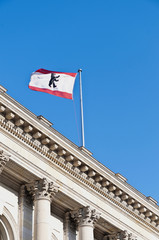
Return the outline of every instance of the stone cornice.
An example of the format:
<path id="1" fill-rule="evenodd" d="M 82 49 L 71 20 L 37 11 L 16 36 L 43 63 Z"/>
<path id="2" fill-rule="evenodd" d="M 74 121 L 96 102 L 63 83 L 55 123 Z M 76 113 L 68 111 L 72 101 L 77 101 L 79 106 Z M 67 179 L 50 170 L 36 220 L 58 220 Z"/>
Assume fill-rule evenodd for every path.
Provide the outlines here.
<path id="1" fill-rule="evenodd" d="M 46 157 L 49 160 L 55 163 L 77 179 L 81 180 L 83 182 L 91 189 L 93 189 L 100 194 L 110 200 L 119 207 L 130 213 L 138 219 L 147 224 L 158 231 L 159 219 L 159 208 L 151 198 L 147 198 L 125 182 L 126 180 L 119 174 L 116 175 L 88 154 L 84 151 L 80 149 L 66 138 L 48 125 L 47 121 L 42 121 L 33 114 L 18 103 L 4 92 L 0 93 L 0 127 L 16 138 L 20 141 L 29 146 L 35 151 Z"/>

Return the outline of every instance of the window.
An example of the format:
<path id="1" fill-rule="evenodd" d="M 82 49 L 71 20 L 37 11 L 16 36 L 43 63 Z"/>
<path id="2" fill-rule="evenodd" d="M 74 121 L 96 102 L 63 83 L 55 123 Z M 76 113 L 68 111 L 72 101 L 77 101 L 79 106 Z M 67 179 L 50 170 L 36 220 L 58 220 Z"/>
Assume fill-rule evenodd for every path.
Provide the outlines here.
<path id="1" fill-rule="evenodd" d="M 7 235 L 7 230 L 4 224 L 0 218 L 0 240 L 9 240 L 8 235 L 7 237 L 8 233 Z"/>
<path id="2" fill-rule="evenodd" d="M 15 240 L 14 233 L 13 235 L 13 230 L 11 226 L 11 225 L 7 219 L 4 215 L 1 215 L 0 218 L 0 240 Z M 13 225 L 14 227 L 14 224 Z"/>

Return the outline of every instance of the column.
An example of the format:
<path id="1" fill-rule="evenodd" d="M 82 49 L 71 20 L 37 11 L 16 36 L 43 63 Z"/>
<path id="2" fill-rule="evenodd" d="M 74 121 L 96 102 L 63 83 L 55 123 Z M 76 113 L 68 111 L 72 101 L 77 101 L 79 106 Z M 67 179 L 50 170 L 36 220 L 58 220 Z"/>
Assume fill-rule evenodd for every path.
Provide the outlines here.
<path id="1" fill-rule="evenodd" d="M 51 239 L 50 226 L 50 221 L 51 201 L 52 201 L 55 195 L 58 191 L 58 187 L 52 182 L 48 182 L 44 177 L 44 179 L 38 180 L 30 184 L 26 184 L 27 190 L 32 194 L 34 202 L 34 240 L 49 240 Z"/>
<path id="2" fill-rule="evenodd" d="M 94 225 L 100 217 L 100 214 L 96 212 L 96 210 L 95 209 L 91 209 L 90 206 L 85 207 L 81 208 L 76 211 L 72 211 L 71 214 L 72 218 L 77 222 L 79 230 L 79 240 L 94 240 Z"/>

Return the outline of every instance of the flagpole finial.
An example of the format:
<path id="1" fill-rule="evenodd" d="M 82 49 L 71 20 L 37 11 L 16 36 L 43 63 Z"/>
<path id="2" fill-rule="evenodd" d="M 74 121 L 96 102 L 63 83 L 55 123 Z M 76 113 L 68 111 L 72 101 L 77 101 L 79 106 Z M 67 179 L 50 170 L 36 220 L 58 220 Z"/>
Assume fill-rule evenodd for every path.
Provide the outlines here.
<path id="1" fill-rule="evenodd" d="M 82 72 L 82 69 L 78 69 L 78 72 Z"/>

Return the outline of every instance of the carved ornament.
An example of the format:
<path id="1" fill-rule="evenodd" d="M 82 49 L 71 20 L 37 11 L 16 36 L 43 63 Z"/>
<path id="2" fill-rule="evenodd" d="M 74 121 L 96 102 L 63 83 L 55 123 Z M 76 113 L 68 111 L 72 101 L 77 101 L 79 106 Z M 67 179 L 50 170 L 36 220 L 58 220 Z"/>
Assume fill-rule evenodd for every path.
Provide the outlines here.
<path id="1" fill-rule="evenodd" d="M 90 206 L 86 206 L 86 207 L 81 208 L 77 210 L 71 212 L 71 216 L 76 222 L 79 226 L 85 225 L 89 225 L 94 226 L 94 225 L 98 220 L 100 217 L 100 213 L 96 213 L 98 212 L 94 209 L 91 209 Z"/>
<path id="2" fill-rule="evenodd" d="M 43 199 L 47 199 L 51 201 L 52 201 L 55 195 L 58 191 L 59 187 L 53 182 L 49 182 L 45 179 L 47 178 L 42 178 L 44 179 L 37 180 L 32 183 L 28 184 L 26 184 L 26 187 L 28 191 L 33 197 L 34 200 Z"/>
<path id="3" fill-rule="evenodd" d="M 137 240 L 137 237 L 135 236 L 131 233 L 130 234 L 125 230 L 126 231 L 117 232 L 119 233 L 114 233 L 104 237 L 104 240 Z"/>
<path id="4" fill-rule="evenodd" d="M 7 154 L 3 152 L 5 151 L 1 150 L 0 151 L 0 175 L 3 170 L 6 164 L 9 160 L 9 157 L 11 157 Z"/>

